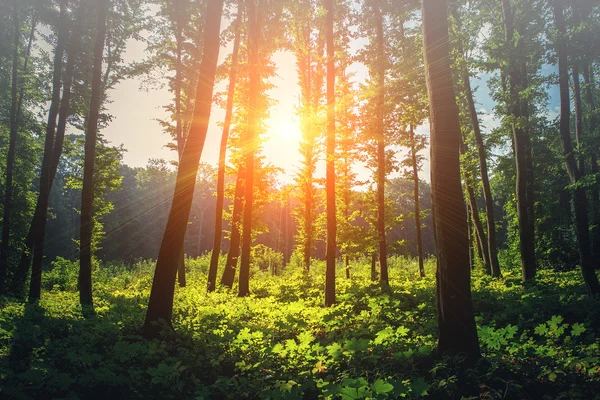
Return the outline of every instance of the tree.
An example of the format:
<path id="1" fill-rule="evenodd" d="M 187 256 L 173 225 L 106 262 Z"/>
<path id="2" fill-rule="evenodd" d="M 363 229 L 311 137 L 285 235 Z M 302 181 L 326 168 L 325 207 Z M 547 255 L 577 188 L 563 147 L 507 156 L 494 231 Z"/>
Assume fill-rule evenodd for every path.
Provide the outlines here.
<path id="1" fill-rule="evenodd" d="M 9 148 L 7 153 L 6 172 L 3 206 L 2 232 L 0 248 L 0 293 L 3 293 L 3 289 L 8 267 L 8 261 L 10 245 L 10 222 L 13 193 L 13 174 L 18 131 L 17 109 L 18 99 L 17 93 L 18 83 L 20 35 L 20 29 L 18 4 L 18 0 L 15 0 L 13 6 L 14 42 L 12 64 L 11 95 L 11 105 L 9 118 L 10 124 L 10 131 Z"/>
<path id="2" fill-rule="evenodd" d="M 92 247 L 93 223 L 94 179 L 94 166 L 97 141 L 98 123 L 103 94 L 102 79 L 102 64 L 106 32 L 106 18 L 110 0 L 98 0 L 96 9 L 97 15 L 96 35 L 94 49 L 91 95 L 85 140 L 84 168 L 81 205 L 80 244 L 80 263 L 79 280 L 80 302 L 82 306 L 89 307 L 93 306 L 92 291 Z"/>
<path id="3" fill-rule="evenodd" d="M 526 282 L 534 277 L 536 272 L 534 216 L 533 183 L 533 166 L 530 136 L 527 129 L 529 113 L 528 105 L 522 98 L 520 92 L 527 88 L 527 68 L 523 52 L 524 31 L 517 29 L 518 34 L 515 41 L 514 13 L 509 0 L 502 0 L 502 7 L 504 19 L 505 40 L 508 56 L 507 73 L 509 82 L 510 114 L 512 126 L 517 178 L 516 194 L 519 224 L 519 236 L 522 270 L 522 281 Z"/>
<path id="4" fill-rule="evenodd" d="M 215 76 L 220 44 L 219 36 L 221 19 L 223 8 L 223 0 L 209 0 L 207 7 L 207 22 L 203 47 L 204 49 L 196 93 L 195 107 L 190 129 L 177 174 L 177 178 L 173 200 L 158 258 L 146 316 L 143 329 L 146 337 L 156 337 L 160 330 L 158 324 L 161 320 L 170 326 L 172 313 L 175 280 L 177 269 L 176 263 L 184 240 L 185 230 L 191 206 L 199 161 L 204 146 L 211 109 Z"/>
<path id="5" fill-rule="evenodd" d="M 252 220 L 254 189 L 255 148 L 257 147 L 257 130 L 259 121 L 258 106 L 260 91 L 260 86 L 259 51 L 260 28 L 258 24 L 254 0 L 248 0 L 247 4 L 248 14 L 248 64 L 249 74 L 248 123 L 246 129 L 243 147 L 245 163 L 244 209 L 243 216 L 242 243 L 238 296 L 243 297 L 249 295 L 249 277 L 252 234 Z"/>
<path id="6" fill-rule="evenodd" d="M 231 60 L 225 119 L 224 121 L 220 146 L 218 166 L 217 191 L 216 213 L 215 220 L 215 231 L 212 251 L 209 269 L 207 288 L 208 292 L 215 291 L 218 263 L 221 250 L 223 211 L 225 184 L 225 166 L 227 145 L 233 110 L 233 105 L 238 64 L 238 55 L 240 43 L 240 32 L 242 17 L 241 0 L 238 3 L 237 16 L 234 25 L 235 34 Z"/>
<path id="7" fill-rule="evenodd" d="M 588 208 L 585 186 L 577 185 L 584 177 L 583 160 L 578 167 L 571 139 L 570 128 L 570 106 L 569 83 L 567 36 L 566 25 L 560 0 L 553 0 L 553 11 L 557 36 L 554 42 L 558 59 L 558 71 L 560 94 L 560 112 L 559 131 L 562 142 L 565 165 L 572 185 L 572 198 L 575 217 L 575 226 L 582 274 L 589 295 L 593 296 L 600 293 L 600 284 L 596 275 L 591 247 L 589 231 Z"/>
<path id="8" fill-rule="evenodd" d="M 328 306 L 335 304 L 335 278 L 336 256 L 337 247 L 336 242 L 336 227 L 335 170 L 335 77 L 334 50 L 334 5 L 333 0 L 324 0 L 324 7 L 326 12 L 325 23 L 325 31 L 327 54 L 327 121 L 326 154 L 326 176 L 327 218 L 327 241 L 326 264 L 325 293 L 325 305 Z"/>
<path id="9" fill-rule="evenodd" d="M 470 72 L 463 44 L 464 40 L 460 35 L 462 32 L 462 26 L 459 12 L 457 8 L 453 6 L 452 9 L 458 37 L 456 41 L 458 55 L 455 61 L 458 65 L 458 71 L 460 83 L 459 85 L 463 92 L 467 102 L 468 113 L 473 134 L 475 138 L 479 163 L 479 167 L 484 197 L 487 226 L 487 242 L 483 244 L 486 247 L 487 261 L 486 265 L 489 265 L 490 274 L 495 277 L 501 276 L 496 239 L 496 226 L 494 212 L 494 206 L 488 174 L 487 158 L 487 154 L 481 130 L 481 127 L 470 82 Z"/>
<path id="10" fill-rule="evenodd" d="M 445 0 L 423 0 L 422 6 L 425 67 L 430 107 L 431 152 L 431 179 L 433 218 L 438 262 L 437 267 L 437 299 L 439 334 L 439 352 L 444 353 L 464 353 L 470 361 L 480 357 L 479 345 L 471 301 L 468 237 L 466 213 L 461 188 L 459 158 L 460 127 L 451 71 L 449 53 L 447 5 Z"/>

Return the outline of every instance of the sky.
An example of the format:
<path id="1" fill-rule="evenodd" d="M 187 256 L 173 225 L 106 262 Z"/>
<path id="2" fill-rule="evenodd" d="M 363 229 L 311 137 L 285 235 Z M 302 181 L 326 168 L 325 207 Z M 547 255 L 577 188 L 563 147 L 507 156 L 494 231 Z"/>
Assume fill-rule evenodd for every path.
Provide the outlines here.
<path id="1" fill-rule="evenodd" d="M 163 107 L 170 102 L 171 96 L 166 87 L 160 88 L 161 85 L 152 85 L 158 87 L 150 90 L 141 89 L 143 77 L 121 81 L 109 94 L 110 102 L 107 106 L 107 111 L 114 117 L 110 125 L 103 130 L 103 135 L 114 145 L 123 144 L 125 149 L 124 162 L 133 167 L 144 167 L 150 158 L 161 158 L 174 161 L 177 153 L 166 148 L 169 138 L 162 130 L 157 119 L 167 119 L 168 115 Z M 272 78 L 273 88 L 269 95 L 278 102 L 270 109 L 270 115 L 267 122 L 270 128 L 262 150 L 268 161 L 285 172 L 278 178 L 281 183 L 291 183 L 300 164 L 299 143 L 301 137 L 298 118 L 295 109 L 300 95 L 294 55 L 290 52 L 279 51 L 273 56 L 277 67 L 277 76 Z M 486 82 L 487 76 L 472 79 L 473 86 L 484 133 L 498 126 L 499 122 L 493 113 L 494 103 L 490 95 Z M 221 129 L 218 123 L 224 120 L 224 110 L 213 105 L 207 137 L 201 161 L 217 165 Z M 124 55 L 125 62 L 138 61 L 145 57 L 145 46 L 143 42 L 130 39 Z M 557 87 L 553 85 L 550 89 L 550 116 L 556 115 L 558 94 Z M 425 159 L 420 178 L 429 182 L 429 148 L 421 151 Z M 366 67 L 355 63 L 351 68 L 359 81 L 367 77 Z M 369 180 L 370 174 L 364 166 L 358 165 L 355 167 L 359 180 Z M 230 52 L 232 47 L 230 43 L 220 49 L 220 63 Z M 325 176 L 324 162 L 317 164 L 317 177 Z M 217 83 L 216 91 L 226 91 L 227 80 Z M 417 128 L 417 132 L 428 134 L 428 121 Z M 399 150 L 398 159 L 404 156 L 406 150 Z M 546 67 L 545 73 L 553 72 Z M 354 50 L 362 45 L 357 43 Z M 222 26 L 227 26 L 225 20 Z"/>

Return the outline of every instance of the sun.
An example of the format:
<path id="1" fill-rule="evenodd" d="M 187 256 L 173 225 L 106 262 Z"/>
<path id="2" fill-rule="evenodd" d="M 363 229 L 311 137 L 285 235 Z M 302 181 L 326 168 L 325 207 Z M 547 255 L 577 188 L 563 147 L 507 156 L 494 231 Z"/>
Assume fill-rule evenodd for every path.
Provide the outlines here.
<path id="1" fill-rule="evenodd" d="M 288 117 L 281 115 L 283 116 L 272 116 L 269 122 L 269 133 L 272 138 L 277 138 L 289 141 L 299 140 L 301 136 L 301 133 L 298 121 L 295 117 Z"/>

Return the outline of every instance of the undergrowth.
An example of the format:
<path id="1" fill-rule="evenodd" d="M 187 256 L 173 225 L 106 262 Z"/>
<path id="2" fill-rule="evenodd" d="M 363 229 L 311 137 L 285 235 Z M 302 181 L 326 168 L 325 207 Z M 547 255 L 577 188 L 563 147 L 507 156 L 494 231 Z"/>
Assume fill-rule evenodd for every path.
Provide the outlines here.
<path id="1" fill-rule="evenodd" d="M 64 260 L 55 261 L 53 270 L 45 271 L 42 298 L 38 305 L 0 297 L 0 397 L 20 399 L 54 398 L 75 399 L 115 398 L 138 399 L 229 399 L 252 398 L 278 399 L 323 398 L 361 399 L 372 398 L 540 398 L 590 399 L 600 394 L 599 329 L 600 317 L 597 302 L 587 299 L 578 271 L 558 272 L 540 270 L 535 283 L 523 291 L 517 270 L 504 270 L 504 278 L 494 280 L 475 270 L 473 277 L 473 299 L 484 360 L 468 369 L 459 357 L 441 358 L 435 354 L 436 338 L 435 276 L 433 260 L 426 263 L 427 278 L 419 278 L 415 261 L 396 257 L 390 260 L 390 292 L 385 294 L 371 278 L 368 262 L 353 264 L 351 279 L 345 279 L 342 265 L 338 270 L 336 306 L 323 308 L 324 265 L 316 263 L 307 277 L 299 268 L 288 267 L 275 276 L 253 269 L 250 297 L 242 298 L 222 289 L 208 295 L 205 290 L 209 257 L 187 260 L 188 287 L 176 289 L 172 333 L 167 330 L 160 340 L 146 341 L 140 335 L 152 279 L 153 262 L 140 262 L 130 267 L 119 264 L 100 265 L 94 273 L 95 317 L 86 319 L 82 315 L 75 286 L 77 264 Z"/>

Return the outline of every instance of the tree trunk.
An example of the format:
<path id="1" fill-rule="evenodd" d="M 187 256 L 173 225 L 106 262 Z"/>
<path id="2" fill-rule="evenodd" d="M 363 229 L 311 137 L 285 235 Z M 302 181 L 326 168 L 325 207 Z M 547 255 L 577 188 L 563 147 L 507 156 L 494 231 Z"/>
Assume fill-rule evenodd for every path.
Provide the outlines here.
<path id="1" fill-rule="evenodd" d="M 568 62 L 566 29 L 561 0 L 553 0 L 553 8 L 556 28 L 558 35 L 555 44 L 558 61 L 558 70 L 560 94 L 560 120 L 559 129 L 562 142 L 566 168 L 573 185 L 583 178 L 583 172 L 578 167 L 572 144 L 570 132 L 570 104 Z M 595 262 L 592 255 L 590 243 L 586 190 L 581 187 L 573 190 L 573 204 L 575 215 L 575 226 L 582 273 L 589 296 L 593 296 L 600 293 L 600 284 L 596 275 L 594 266 Z"/>
<path id="2" fill-rule="evenodd" d="M 414 128 L 412 124 L 409 127 L 409 131 L 411 147 L 411 161 L 413 172 L 414 191 L 413 195 L 414 199 L 415 219 L 416 234 L 417 240 L 418 259 L 420 276 L 425 277 L 424 263 L 423 258 L 422 237 L 420 216 L 419 193 L 419 184 L 418 169 L 416 149 L 416 144 Z"/>
<path id="3" fill-rule="evenodd" d="M 378 277 L 377 276 L 377 270 L 376 266 L 377 260 L 377 256 L 376 252 L 372 252 L 371 255 L 371 280 L 373 281 L 377 281 Z"/>
<path id="4" fill-rule="evenodd" d="M 519 66 L 517 56 L 513 47 L 514 37 L 514 27 L 513 14 L 510 4 L 510 0 L 502 0 L 506 43 L 509 53 L 509 63 L 508 67 L 509 77 L 510 108 L 511 112 L 517 177 L 516 195 L 519 226 L 519 232 L 523 283 L 535 276 L 536 272 L 534 225 L 533 212 L 533 191 L 531 150 L 529 142 L 529 134 L 523 126 L 527 116 L 527 107 L 519 97 L 519 92 L 525 88 L 524 83 L 526 79 L 526 71 L 523 65 Z M 519 50 L 522 46 L 522 39 L 519 40 L 515 48 Z"/>
<path id="5" fill-rule="evenodd" d="M 176 132 L 176 140 L 178 155 L 178 160 L 180 163 L 185 144 L 185 135 L 182 126 L 181 99 L 182 85 L 182 71 L 183 67 L 182 63 L 183 41 L 183 30 L 180 23 L 181 13 L 179 5 L 179 0 L 173 0 L 173 5 L 174 15 L 173 20 L 176 43 L 175 87 L 175 106 Z M 177 279 L 180 287 L 186 287 L 185 257 L 185 239 L 178 258 Z"/>
<path id="6" fill-rule="evenodd" d="M 18 1 L 15 0 L 13 7 L 14 41 L 12 68 L 11 97 L 11 105 L 9 119 L 10 121 L 9 146 L 7 154 L 6 173 L 3 209 L 2 232 L 0 250 L 0 293 L 4 293 L 4 285 L 8 268 L 8 262 L 10 246 L 10 219 L 12 211 L 13 183 L 13 177 L 16 147 L 18 131 L 17 120 L 17 108 L 18 98 L 17 94 L 19 61 L 20 31 L 18 5 Z"/>
<path id="7" fill-rule="evenodd" d="M 589 63 L 586 59 L 582 64 L 582 74 L 584 78 L 585 86 L 585 96 L 589 109 L 589 125 L 590 137 L 593 137 L 598 127 L 598 120 L 594 98 L 593 89 L 595 84 L 592 72 L 589 67 Z M 596 255 L 600 254 L 600 195 L 598 191 L 598 186 L 596 181 L 596 185 L 591 188 L 592 212 L 593 219 L 592 242 L 592 248 Z M 596 152 L 593 150 L 591 157 L 591 170 L 592 174 L 597 174 L 599 171 Z"/>
<path id="8" fill-rule="evenodd" d="M 225 166 L 228 138 L 232 117 L 235 88 L 237 73 L 238 56 L 240 41 L 240 28 L 242 19 L 241 0 L 238 3 L 238 11 L 235 26 L 235 35 L 232 55 L 225 117 L 220 145 L 217 180 L 217 194 L 216 205 L 215 228 L 212 251 L 208 275 L 207 291 L 211 292 L 215 290 L 217 276 L 218 264 L 221 248 L 222 235 L 223 211 L 225 183 Z"/>
<path id="9" fill-rule="evenodd" d="M 233 285 L 238 260 L 240 251 L 241 229 L 240 228 L 242 221 L 242 216 L 244 204 L 244 178 L 245 172 L 244 168 L 240 167 L 237 175 L 232 216 L 230 241 L 225 268 L 221 280 L 221 285 L 225 286 L 231 289 Z"/>
<path id="10" fill-rule="evenodd" d="M 385 124 L 384 120 L 385 116 L 385 61 L 384 40 L 383 18 L 381 10 L 378 3 L 375 9 L 377 52 L 377 139 L 377 207 L 378 211 L 377 216 L 377 225 L 379 252 L 380 272 L 380 284 L 384 289 L 388 287 L 389 283 L 387 261 L 387 251 L 385 221 L 385 192 L 386 170 L 385 147 Z"/>
<path id="11" fill-rule="evenodd" d="M 458 109 L 454 92 L 449 53 L 447 7 L 445 0 L 423 0 L 423 21 L 425 68 L 430 108 L 431 152 L 431 180 L 433 219 L 438 262 L 437 271 L 437 282 L 439 337 L 439 352 L 453 354 L 464 353 L 471 362 L 481 357 L 472 306 L 470 284 L 469 251 L 467 221 L 461 186 L 459 154 L 459 146 L 461 138 Z"/>
<path id="12" fill-rule="evenodd" d="M 333 0 L 324 0 L 324 8 L 326 13 L 325 20 L 325 30 L 327 54 L 327 126 L 326 149 L 326 188 L 327 236 L 326 265 L 325 292 L 325 306 L 330 306 L 334 304 L 336 300 L 335 292 L 336 252 L 337 248 L 336 239 L 336 209 L 335 186 L 335 78 L 334 51 L 334 30 L 333 26 L 334 16 L 334 9 Z"/>
<path id="13" fill-rule="evenodd" d="M 176 277 L 178 256 L 184 241 L 186 227 L 192 203 L 198 167 L 206 137 L 211 110 L 215 76 L 220 44 L 220 27 L 223 8 L 223 0 L 208 0 L 206 12 L 207 16 L 205 31 L 205 39 L 203 45 L 203 54 L 197 88 L 194 111 L 190 129 L 177 174 L 176 184 L 173 201 L 159 253 L 147 312 L 143 328 L 145 337 L 156 337 L 160 331 L 159 320 L 171 326 L 171 322 L 175 281 Z"/>
<path id="14" fill-rule="evenodd" d="M 63 72 L 63 55 L 69 34 L 67 10 L 68 2 L 63 0 L 60 4 L 60 12 L 57 29 L 58 33 L 57 43 L 55 49 L 53 69 L 53 78 L 52 93 L 46 129 L 46 133 L 40 180 L 40 190 L 31 226 L 33 246 L 33 260 L 29 296 L 30 300 L 39 299 L 41 294 L 41 283 L 44 249 L 45 231 L 49 198 L 53 180 L 52 172 L 52 161 L 55 144 L 55 136 L 61 100 L 61 76 Z"/>
<path id="15" fill-rule="evenodd" d="M 258 25 L 254 0 L 247 0 L 248 14 L 248 27 L 249 33 L 248 40 L 249 80 L 248 123 L 246 133 L 245 131 L 244 150 L 246 175 L 244 199 L 245 199 L 242 235 L 242 246 L 240 268 L 238 297 L 246 297 L 250 293 L 249 286 L 249 277 L 251 250 L 252 232 L 252 223 L 254 188 L 254 176 L 255 152 L 259 119 L 258 107 L 259 105 L 259 94 L 260 74 L 258 54 L 258 46 L 260 31 L 260 27 Z"/>
<path id="16" fill-rule="evenodd" d="M 477 147 L 481 178 L 485 203 L 487 227 L 487 250 L 490 273 L 493 277 L 501 277 L 501 271 L 498 259 L 498 255 L 496 239 L 496 232 L 494 210 L 494 206 L 488 174 L 487 157 L 474 100 L 469 77 L 468 71 L 463 72 L 463 81 L 466 95 L 469 106 L 469 111 Z"/>
<path id="17" fill-rule="evenodd" d="M 102 77 L 102 64 L 106 32 L 106 17 L 109 6 L 109 0 L 97 0 L 97 23 L 94 53 L 92 78 L 91 97 L 85 137 L 85 146 L 83 180 L 81 200 L 80 247 L 80 261 L 79 282 L 80 302 L 82 306 L 90 307 L 93 305 L 92 292 L 92 242 L 94 221 L 93 220 L 94 180 L 94 168 L 97 140 L 99 114 L 103 96 Z"/>

